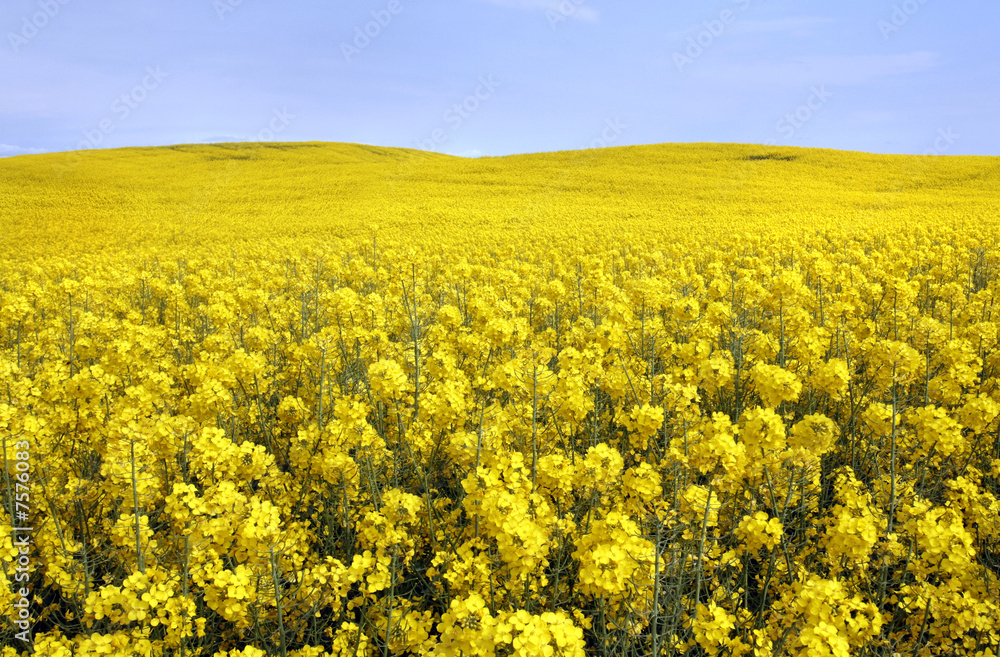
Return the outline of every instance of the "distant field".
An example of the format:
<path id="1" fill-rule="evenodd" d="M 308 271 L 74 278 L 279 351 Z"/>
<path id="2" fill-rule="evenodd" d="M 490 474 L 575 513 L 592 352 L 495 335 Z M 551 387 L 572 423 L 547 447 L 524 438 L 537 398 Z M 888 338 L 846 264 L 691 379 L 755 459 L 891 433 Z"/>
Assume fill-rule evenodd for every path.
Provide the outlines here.
<path id="1" fill-rule="evenodd" d="M 8 253 L 45 253 L 51 241 L 60 256 L 80 250 L 143 246 L 172 249 L 205 244 L 206 240 L 293 240 L 304 248 L 317 240 L 353 239 L 377 222 L 382 239 L 437 251 L 475 243 L 485 247 L 538 249 L 537 239 L 579 242 L 578 237 L 596 238 L 600 244 L 669 247 L 671 242 L 713 241 L 740 229 L 748 239 L 763 232 L 800 237 L 799 231 L 829 230 L 853 235 L 894 234 L 899 226 L 914 229 L 914 219 L 924 219 L 928 230 L 957 224 L 975 230 L 996 226 L 1000 158 L 887 156 L 824 150 L 705 144 L 628 147 L 468 160 L 418 151 L 342 144 L 270 144 L 266 143 L 109 150 L 9 158 L 1 161 L 3 244 Z"/>
<path id="2" fill-rule="evenodd" d="M 977 655 L 1000 655 L 1000 162 L 1000 158 L 893 156 L 752 145 L 662 145 L 474 159 L 348 144 L 268 143 L 105 150 L 0 159 L 0 430 L 5 460 L 0 495 L 0 657 L 14 657 L 22 588 L 29 591 L 36 655 L 328 655 Z M 18 539 L 32 526 L 27 581 Z"/>

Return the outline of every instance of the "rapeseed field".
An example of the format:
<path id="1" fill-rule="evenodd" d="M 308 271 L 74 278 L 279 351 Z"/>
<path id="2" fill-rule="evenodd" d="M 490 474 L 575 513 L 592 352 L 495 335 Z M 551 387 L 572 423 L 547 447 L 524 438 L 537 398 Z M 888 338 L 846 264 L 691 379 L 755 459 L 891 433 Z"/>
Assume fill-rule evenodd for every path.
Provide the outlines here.
<path id="1" fill-rule="evenodd" d="M 474 159 L 360 145 L 301 143 L 200 145 L 25 156 L 0 160 L 0 428 L 5 466 L 0 492 L 0 655 L 18 656 L 27 603 L 35 655 L 369 656 L 958 655 L 998 657 L 1000 639 L 1000 158 L 895 156 L 742 145 L 666 145 Z"/>

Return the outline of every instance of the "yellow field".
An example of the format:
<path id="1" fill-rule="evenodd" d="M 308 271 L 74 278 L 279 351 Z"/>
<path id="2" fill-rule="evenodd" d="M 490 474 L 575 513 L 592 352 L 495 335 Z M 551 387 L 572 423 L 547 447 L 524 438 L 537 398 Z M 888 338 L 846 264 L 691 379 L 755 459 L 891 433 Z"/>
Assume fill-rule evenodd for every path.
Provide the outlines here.
<path id="1" fill-rule="evenodd" d="M 884 156 L 821 150 L 706 144 L 634 147 L 469 160 L 408 150 L 310 143 L 186 146 L 15 157 L 0 160 L 0 426 L 6 466 L 0 486 L 0 656 L 27 654 L 17 605 L 28 592 L 36 655 L 64 655 L 522 655 L 977 655 L 1000 655 L 1000 252 L 1000 158 Z M 24 526 L 32 527 L 30 549 L 17 544 Z"/>

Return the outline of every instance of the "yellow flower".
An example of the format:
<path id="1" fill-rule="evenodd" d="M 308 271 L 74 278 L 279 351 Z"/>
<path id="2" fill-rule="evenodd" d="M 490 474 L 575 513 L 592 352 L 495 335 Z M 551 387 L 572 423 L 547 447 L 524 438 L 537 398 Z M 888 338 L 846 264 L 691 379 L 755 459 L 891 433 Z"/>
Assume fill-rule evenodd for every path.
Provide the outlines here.
<path id="1" fill-rule="evenodd" d="M 837 426 L 831 419 L 821 414 L 811 414 L 806 416 L 792 427 L 789 439 L 789 446 L 813 457 L 818 457 L 831 449 L 839 433 Z"/>
<path id="2" fill-rule="evenodd" d="M 742 518 L 737 529 L 737 534 L 744 543 L 747 549 L 754 552 L 764 549 L 772 549 L 779 545 L 783 532 L 782 524 L 778 518 L 768 518 L 768 514 L 760 510 L 751 515 L 747 515 Z"/>
<path id="3" fill-rule="evenodd" d="M 722 647 L 728 642 L 731 632 L 736 626 L 736 618 L 724 609 L 712 602 L 707 605 L 698 603 L 696 611 L 696 618 L 690 623 L 698 644 L 709 655 L 719 655 Z"/>
<path id="4" fill-rule="evenodd" d="M 835 399 L 840 399 L 847 390 L 850 379 L 849 369 L 846 361 L 839 358 L 832 358 L 827 361 L 816 366 L 811 376 L 810 381 L 815 388 L 828 394 Z"/>
<path id="5" fill-rule="evenodd" d="M 767 408 L 774 408 L 783 402 L 791 402 L 797 400 L 802 389 L 802 383 L 795 374 L 779 366 L 762 363 L 758 363 L 751 369 L 751 378 L 758 394 Z"/>
<path id="6" fill-rule="evenodd" d="M 372 365 L 368 371 L 370 385 L 377 398 L 385 401 L 389 401 L 399 398 L 407 388 L 408 378 L 402 366 L 394 360 L 383 359 Z"/>

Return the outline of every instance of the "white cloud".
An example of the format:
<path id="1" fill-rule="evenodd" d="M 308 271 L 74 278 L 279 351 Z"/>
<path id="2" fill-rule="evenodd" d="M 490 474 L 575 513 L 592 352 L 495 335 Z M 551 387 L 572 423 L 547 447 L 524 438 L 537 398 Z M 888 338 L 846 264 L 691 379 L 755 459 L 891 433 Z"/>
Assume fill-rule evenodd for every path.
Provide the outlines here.
<path id="1" fill-rule="evenodd" d="M 599 22 L 599 12 L 592 8 L 584 6 L 585 0 L 481 0 L 495 5 L 531 11 L 551 11 L 568 18 L 595 24 Z"/>
<path id="2" fill-rule="evenodd" d="M 34 154 L 41 153 L 42 149 L 24 148 L 18 146 L 0 143 L 0 157 L 6 157 L 25 154 Z"/>

